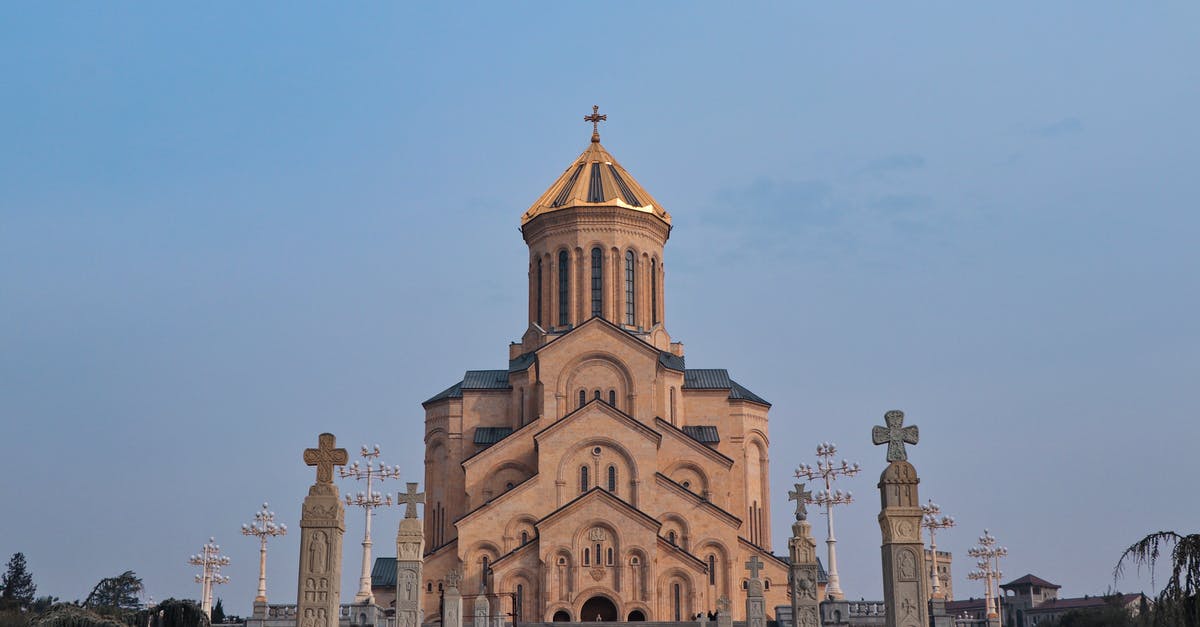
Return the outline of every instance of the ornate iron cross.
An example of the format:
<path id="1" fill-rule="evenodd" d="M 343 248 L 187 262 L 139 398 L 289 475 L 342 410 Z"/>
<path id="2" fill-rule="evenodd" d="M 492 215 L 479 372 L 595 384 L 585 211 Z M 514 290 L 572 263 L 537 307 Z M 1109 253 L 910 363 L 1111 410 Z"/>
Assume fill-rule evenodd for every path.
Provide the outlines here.
<path id="1" fill-rule="evenodd" d="M 317 467 L 317 484 L 332 484 L 334 466 L 344 466 L 348 460 L 347 450 L 343 448 L 335 448 L 336 442 L 335 435 L 328 433 L 321 433 L 318 439 L 318 448 L 304 449 L 303 458 L 307 465 Z"/>
<path id="2" fill-rule="evenodd" d="M 906 461 L 907 455 L 904 444 L 917 445 L 919 434 L 917 425 L 903 427 L 904 413 L 899 410 L 892 410 L 885 413 L 885 422 L 887 426 L 875 426 L 872 430 L 872 440 L 875 445 L 888 444 L 887 461 Z"/>
<path id="3" fill-rule="evenodd" d="M 759 577 L 759 572 L 763 566 L 763 564 L 756 555 L 752 555 L 750 559 L 744 565 L 751 573 L 751 579 L 757 580 Z"/>
<path id="4" fill-rule="evenodd" d="M 805 489 L 804 484 L 794 484 L 794 490 L 788 491 L 788 499 L 797 503 L 795 514 L 796 520 L 807 520 L 807 510 L 806 505 L 810 500 L 812 495 L 811 491 Z"/>
<path id="5" fill-rule="evenodd" d="M 593 123 L 593 135 L 598 137 L 598 122 L 607 120 L 607 114 L 598 114 L 598 105 L 593 105 L 593 114 L 584 116 L 584 121 Z"/>
<path id="6" fill-rule="evenodd" d="M 417 518 L 416 505 L 425 503 L 425 493 L 416 491 L 418 483 L 414 482 L 407 482 L 407 493 L 399 493 L 397 497 L 397 504 L 401 503 L 406 504 L 405 519 Z"/>

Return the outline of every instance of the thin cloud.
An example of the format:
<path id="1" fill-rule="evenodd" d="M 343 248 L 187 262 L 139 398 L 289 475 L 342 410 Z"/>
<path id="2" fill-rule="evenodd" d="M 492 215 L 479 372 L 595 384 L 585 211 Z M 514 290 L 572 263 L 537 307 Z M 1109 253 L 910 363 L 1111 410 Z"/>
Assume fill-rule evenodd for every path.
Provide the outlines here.
<path id="1" fill-rule="evenodd" d="M 1053 123 L 1034 129 L 1033 134 L 1039 137 L 1048 139 L 1060 137 L 1079 133 L 1083 131 L 1083 126 L 1080 120 L 1074 117 L 1067 117 Z"/>
<path id="2" fill-rule="evenodd" d="M 925 167 L 926 161 L 923 156 L 916 154 L 896 154 L 886 156 L 870 161 L 855 173 L 861 175 L 877 177 L 892 173 L 916 170 Z"/>

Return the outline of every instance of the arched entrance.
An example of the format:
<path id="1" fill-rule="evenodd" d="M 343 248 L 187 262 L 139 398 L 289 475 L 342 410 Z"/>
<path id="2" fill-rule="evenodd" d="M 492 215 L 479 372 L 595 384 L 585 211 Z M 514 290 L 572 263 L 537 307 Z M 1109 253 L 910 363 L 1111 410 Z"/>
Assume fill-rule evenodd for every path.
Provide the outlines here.
<path id="1" fill-rule="evenodd" d="M 641 622 L 645 621 L 645 617 L 644 613 L 640 610 L 634 610 L 629 613 L 627 620 L 629 622 Z"/>
<path id="2" fill-rule="evenodd" d="M 569 613 L 563 610 L 560 610 L 555 612 L 552 618 L 552 622 L 570 622 L 571 619 Z"/>
<path id="3" fill-rule="evenodd" d="M 600 621 L 609 622 L 618 620 L 617 609 L 613 601 L 606 597 L 597 595 L 591 598 L 586 601 L 581 608 L 580 617 L 581 622 L 596 622 Z"/>

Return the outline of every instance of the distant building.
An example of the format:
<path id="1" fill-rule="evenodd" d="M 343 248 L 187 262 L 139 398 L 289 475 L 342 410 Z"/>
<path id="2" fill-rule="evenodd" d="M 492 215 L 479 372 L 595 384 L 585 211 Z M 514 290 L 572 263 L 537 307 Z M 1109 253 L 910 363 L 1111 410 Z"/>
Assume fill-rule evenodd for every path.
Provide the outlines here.
<path id="1" fill-rule="evenodd" d="M 947 601 L 953 601 L 953 583 L 951 563 L 953 558 L 951 552 L 938 550 L 937 555 L 937 570 L 939 582 L 939 596 Z M 930 574 L 932 565 L 932 555 L 930 549 L 925 549 L 924 553 L 925 565 L 925 572 Z M 925 579 L 926 589 L 926 598 L 932 599 L 932 580 L 928 575 Z"/>
<path id="2" fill-rule="evenodd" d="M 1071 610 L 1100 609 L 1110 602 L 1114 602 L 1130 611 L 1135 616 L 1139 613 L 1146 597 L 1140 593 L 1118 595 L 1114 597 L 1100 595 L 1069 598 L 1058 598 L 1060 586 L 1030 573 L 1000 586 L 1004 594 L 1001 599 L 1001 610 L 1003 614 L 1003 624 L 1007 627 L 1033 627 L 1058 619 Z M 984 600 L 971 598 L 967 600 L 947 602 L 947 612 L 957 619 L 970 619 L 956 624 L 966 627 L 986 626 Z"/>

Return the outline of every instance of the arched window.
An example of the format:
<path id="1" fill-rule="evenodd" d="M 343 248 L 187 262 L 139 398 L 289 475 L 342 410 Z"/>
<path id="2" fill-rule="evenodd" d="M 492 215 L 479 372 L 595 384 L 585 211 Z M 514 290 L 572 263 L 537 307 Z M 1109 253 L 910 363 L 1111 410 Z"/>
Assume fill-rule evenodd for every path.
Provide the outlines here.
<path id="1" fill-rule="evenodd" d="M 539 257 L 536 266 L 536 320 L 539 327 L 543 327 L 543 263 L 541 257 Z"/>
<path id="2" fill-rule="evenodd" d="M 764 589 L 766 590 L 770 590 L 771 585 L 770 580 L 764 580 Z"/>
<path id="3" fill-rule="evenodd" d="M 580 492 L 586 492 L 589 488 L 588 467 L 583 465 L 580 469 Z"/>
<path id="4" fill-rule="evenodd" d="M 742 583 L 742 589 L 748 589 L 748 580 L 743 580 Z"/>
<path id="5" fill-rule="evenodd" d="M 607 550 L 607 556 L 606 563 L 609 567 L 614 565 L 614 550 L 611 546 Z"/>
<path id="6" fill-rule="evenodd" d="M 674 583 L 672 589 L 673 600 L 672 598 L 674 621 L 681 621 L 682 611 L 682 592 L 680 583 Z"/>
<path id="7" fill-rule="evenodd" d="M 708 572 L 709 585 L 716 585 L 716 560 L 715 555 L 710 554 L 708 557 Z"/>
<path id="8" fill-rule="evenodd" d="M 520 542 L 521 546 L 528 544 L 529 539 L 527 531 L 521 531 Z"/>
<path id="9" fill-rule="evenodd" d="M 439 582 L 437 587 L 439 593 L 443 592 L 444 590 L 443 582 Z"/>
<path id="10" fill-rule="evenodd" d="M 591 302 L 591 315 L 594 317 L 602 316 L 603 302 L 603 254 L 600 248 L 592 248 L 591 255 L 591 289 L 592 293 Z"/>
<path id="11" fill-rule="evenodd" d="M 581 389 L 579 392 L 579 406 L 582 407 L 587 401 L 586 394 L 586 390 Z"/>
<path id="12" fill-rule="evenodd" d="M 525 426 L 525 416 L 526 394 L 525 390 L 522 386 L 520 389 L 519 422 L 519 426 Z"/>
<path id="13" fill-rule="evenodd" d="M 433 589 L 433 587 L 432 582 L 427 582 L 427 593 L 432 593 Z"/>
<path id="14" fill-rule="evenodd" d="M 616 390 L 609 390 L 609 402 L 608 400 L 609 405 L 615 407 L 616 403 Z"/>
<path id="15" fill-rule="evenodd" d="M 559 310 L 558 322 L 559 326 L 566 326 L 569 321 L 569 276 L 570 272 L 569 253 L 565 249 L 559 252 L 558 276 Z"/>
<path id="16" fill-rule="evenodd" d="M 677 545 L 677 533 L 673 530 L 668 533 L 668 540 L 671 545 Z"/>
<path id="17" fill-rule="evenodd" d="M 514 483 L 510 482 L 507 482 L 505 486 L 505 490 L 510 490 L 514 488 Z"/>
<path id="18" fill-rule="evenodd" d="M 597 390 L 594 390 L 594 399 L 596 400 L 600 400 L 601 398 L 601 392 L 599 389 L 595 389 Z"/>
<path id="19" fill-rule="evenodd" d="M 481 563 L 481 579 L 480 581 L 482 586 L 486 587 L 489 567 L 489 559 L 487 556 L 483 556 Z"/>
<path id="20" fill-rule="evenodd" d="M 523 614 L 522 610 L 523 606 L 523 584 L 518 584 L 516 587 L 516 593 L 513 602 L 514 606 L 513 611 L 515 620 L 523 620 Z"/>
<path id="21" fill-rule="evenodd" d="M 614 465 L 610 465 L 607 470 L 608 490 L 615 493 L 617 481 L 617 473 L 616 469 Z"/>
<path id="22" fill-rule="evenodd" d="M 590 548 L 585 547 L 583 553 L 583 565 L 590 565 L 590 556 L 591 558 Z"/>
<path id="23" fill-rule="evenodd" d="M 626 325 L 635 325 L 635 268 L 635 257 L 633 251 L 627 251 L 625 258 L 625 293 Z"/>
<path id="24" fill-rule="evenodd" d="M 652 324 L 658 324 L 657 285 L 657 263 L 655 259 L 651 259 L 650 287 L 651 289 L 651 302 Z"/>

